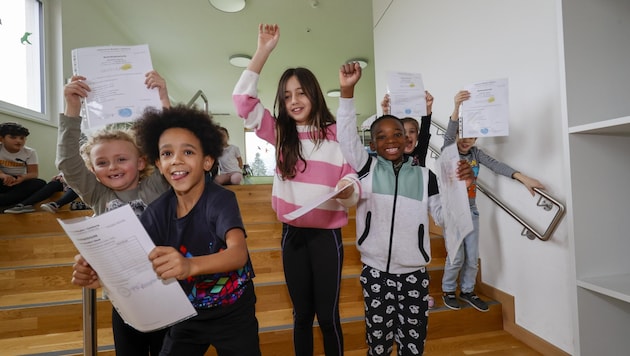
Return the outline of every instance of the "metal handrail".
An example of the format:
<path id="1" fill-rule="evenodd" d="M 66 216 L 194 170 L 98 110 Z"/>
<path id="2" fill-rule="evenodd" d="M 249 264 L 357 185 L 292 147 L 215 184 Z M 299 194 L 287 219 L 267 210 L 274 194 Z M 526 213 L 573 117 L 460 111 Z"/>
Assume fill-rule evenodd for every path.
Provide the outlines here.
<path id="1" fill-rule="evenodd" d="M 549 240 L 565 213 L 565 206 L 556 199 L 543 190 L 537 188 L 533 188 L 541 197 L 536 205 L 544 208 L 544 210 L 549 211 L 555 206 L 558 208 L 554 217 L 547 228 L 543 233 L 538 232 L 533 226 L 518 215 L 498 198 L 481 183 L 477 180 L 476 184 L 478 189 L 524 227 L 521 233 L 521 235 L 525 236 L 532 240 L 536 238 L 543 241 Z M 437 134 L 442 135 L 446 130 L 445 128 L 434 122 L 430 123 L 438 129 Z M 440 151 L 429 144 L 429 149 L 436 158 L 440 156 Z"/>
<path id="2" fill-rule="evenodd" d="M 206 113 L 209 113 L 209 109 L 208 100 L 206 96 L 203 92 L 202 90 L 198 90 L 188 103 L 187 106 L 190 107 L 196 102 L 199 97 L 201 97 L 204 103 L 204 109 Z"/>

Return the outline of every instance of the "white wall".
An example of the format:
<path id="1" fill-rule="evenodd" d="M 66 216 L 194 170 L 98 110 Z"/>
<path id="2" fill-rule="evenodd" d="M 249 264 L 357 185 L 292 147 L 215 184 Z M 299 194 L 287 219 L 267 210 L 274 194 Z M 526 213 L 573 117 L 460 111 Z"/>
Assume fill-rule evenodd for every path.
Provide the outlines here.
<path id="1" fill-rule="evenodd" d="M 386 71 L 405 71 L 422 73 L 425 88 L 435 97 L 433 120 L 445 126 L 452 110 L 454 94 L 466 85 L 484 80 L 508 77 L 510 98 L 510 136 L 480 139 L 477 144 L 492 156 L 541 181 L 551 195 L 563 202 L 568 192 L 563 185 L 563 166 L 560 73 L 559 18 L 558 1 L 538 0 L 526 1 L 504 0 L 481 0 L 477 1 L 451 0 L 434 1 L 418 0 L 373 0 L 376 80 L 376 91 L 379 102 L 386 90 Z M 569 353 L 573 353 L 572 304 L 574 289 L 567 229 L 564 220 L 549 241 L 531 241 L 521 235 L 522 227 L 480 192 L 477 198 L 480 215 L 481 236 L 480 240 L 481 272 L 483 282 L 493 286 L 515 297 L 517 324 Z M 531 197 L 525 188 L 516 181 L 495 175 L 487 168 L 481 168 L 480 181 L 497 196 L 543 231 L 553 215 L 536 206 L 539 197 Z M 434 134 L 432 144 L 440 148 L 441 138 Z"/>

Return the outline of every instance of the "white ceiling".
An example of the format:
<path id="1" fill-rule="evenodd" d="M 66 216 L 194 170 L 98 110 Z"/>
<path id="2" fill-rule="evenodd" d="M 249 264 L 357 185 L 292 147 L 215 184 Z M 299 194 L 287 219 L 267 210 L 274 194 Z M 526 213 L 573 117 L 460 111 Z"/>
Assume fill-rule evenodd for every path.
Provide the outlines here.
<path id="1" fill-rule="evenodd" d="M 129 37 L 133 44 L 149 43 L 154 67 L 166 78 L 172 100 L 187 103 L 199 89 L 208 97 L 210 111 L 216 115 L 235 114 L 230 94 L 243 69 L 228 64 L 230 55 L 239 54 L 253 55 L 256 48 L 258 23 L 277 23 L 280 27 L 281 35 L 279 44 L 264 68 L 259 83 L 259 95 L 266 106 L 272 110 L 278 80 L 285 68 L 301 66 L 306 67 L 315 73 L 324 92 L 338 88 L 338 70 L 340 65 L 349 59 L 364 58 L 369 63 L 355 92 L 358 120 L 365 119 L 376 112 L 371 0 L 316 0 L 317 6 L 313 6 L 314 0 L 246 0 L 246 9 L 237 13 L 224 13 L 211 6 L 207 0 L 90 0 L 98 11 Z M 338 105 L 338 98 L 328 98 L 328 104 L 334 115 Z"/>

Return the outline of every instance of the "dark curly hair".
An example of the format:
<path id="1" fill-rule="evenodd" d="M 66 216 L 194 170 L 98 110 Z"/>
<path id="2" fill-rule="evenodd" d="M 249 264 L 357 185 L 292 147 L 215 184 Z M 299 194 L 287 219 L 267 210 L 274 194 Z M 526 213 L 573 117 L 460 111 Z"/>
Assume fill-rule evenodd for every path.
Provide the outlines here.
<path id="1" fill-rule="evenodd" d="M 3 137 L 8 135 L 19 136 L 23 136 L 27 137 L 30 133 L 28 129 L 21 125 L 17 123 L 11 122 L 8 122 L 0 124 L 0 137 Z"/>
<path id="2" fill-rule="evenodd" d="M 134 123 L 132 129 L 136 134 L 136 138 L 139 146 L 146 155 L 149 162 L 155 162 L 159 157 L 159 149 L 158 145 L 160 137 L 165 131 L 171 128 L 182 128 L 190 131 L 200 140 L 204 155 L 208 155 L 216 160 L 221 156 L 223 149 L 223 135 L 218 126 L 214 122 L 209 114 L 194 107 L 191 108 L 181 104 L 169 108 L 165 108 L 161 111 L 154 109 L 148 109 L 144 112 L 143 116 Z"/>

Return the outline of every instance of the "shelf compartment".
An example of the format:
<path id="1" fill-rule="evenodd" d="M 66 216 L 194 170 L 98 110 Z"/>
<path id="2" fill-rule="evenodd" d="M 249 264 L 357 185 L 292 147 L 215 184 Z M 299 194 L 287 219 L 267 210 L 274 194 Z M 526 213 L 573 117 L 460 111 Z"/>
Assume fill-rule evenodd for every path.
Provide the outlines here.
<path id="1" fill-rule="evenodd" d="M 614 275 L 595 277 L 581 278 L 577 280 L 577 285 L 582 288 L 586 289 L 623 301 L 630 303 L 630 274 L 622 274 L 620 275 Z"/>
<path id="2" fill-rule="evenodd" d="M 607 135 L 630 136 L 630 116 L 617 118 L 588 124 L 575 126 L 569 128 L 569 133 L 574 134 L 592 134 Z"/>

